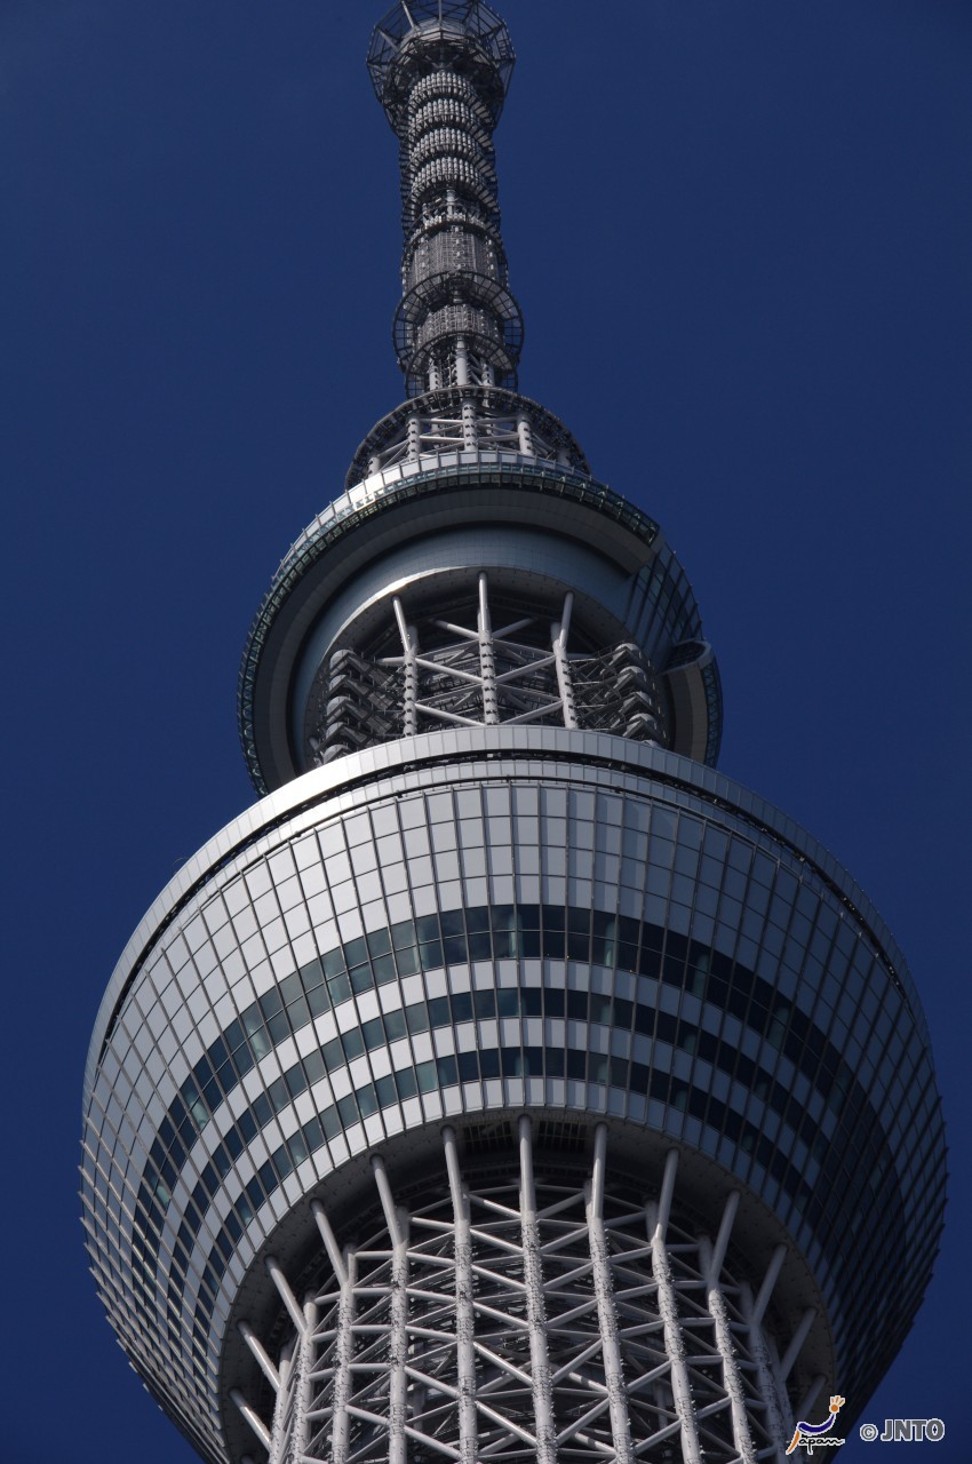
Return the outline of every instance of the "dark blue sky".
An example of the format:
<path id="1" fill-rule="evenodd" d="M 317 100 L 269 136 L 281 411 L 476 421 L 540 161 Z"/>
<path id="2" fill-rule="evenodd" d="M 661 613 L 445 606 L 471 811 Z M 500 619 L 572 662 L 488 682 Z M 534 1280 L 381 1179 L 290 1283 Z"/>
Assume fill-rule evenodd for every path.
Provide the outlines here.
<path id="1" fill-rule="evenodd" d="M 176 867 L 252 799 L 235 738 L 235 680 L 244 634 L 277 561 L 306 522 L 337 492 L 358 440 L 402 395 L 389 341 L 400 247 L 395 146 L 362 64 L 378 0 L 4 0 L 0 7 L 4 428 L 8 836 L 5 1093 L 6 1405 L 0 1455 L 11 1464 L 182 1464 L 194 1457 L 142 1392 L 113 1343 L 84 1270 L 75 1192 L 81 1070 L 98 999 L 127 936 Z M 659 519 L 688 571 L 721 662 L 728 714 L 721 766 L 804 822 L 859 878 L 896 932 L 924 994 L 951 1127 L 952 1222 L 927 1304 L 905 1351 L 864 1418 L 941 1416 L 950 1432 L 942 1445 L 898 1445 L 893 1459 L 968 1459 L 969 994 L 969 673 L 972 427 L 972 6 L 962 0 L 501 0 L 520 58 L 498 144 L 506 240 L 528 331 L 520 384 L 567 420 L 601 477 Z M 851 1464 L 887 1447 L 851 1442 L 840 1455 Z"/>

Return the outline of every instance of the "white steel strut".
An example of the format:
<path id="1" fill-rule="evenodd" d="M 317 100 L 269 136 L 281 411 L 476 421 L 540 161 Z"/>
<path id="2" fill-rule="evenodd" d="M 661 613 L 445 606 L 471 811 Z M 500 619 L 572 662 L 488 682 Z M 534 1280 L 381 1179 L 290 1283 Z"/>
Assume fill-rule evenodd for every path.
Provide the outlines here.
<path id="1" fill-rule="evenodd" d="M 478 577 L 476 622 L 474 628 L 436 619 L 434 627 L 451 638 L 431 651 L 421 652 L 415 627 L 407 623 L 402 601 L 395 597 L 393 607 L 403 654 L 382 658 L 381 665 L 402 670 L 402 714 L 403 736 L 417 730 L 420 717 L 439 723 L 468 726 L 523 723 L 550 719 L 569 727 L 577 725 L 567 641 L 573 595 L 566 595 L 561 620 L 550 625 L 550 649 L 526 644 L 516 636 L 533 623 L 526 617 L 494 630 L 490 611 L 487 574 Z"/>
<path id="2" fill-rule="evenodd" d="M 568 647 L 576 595 L 570 590 L 544 613 L 505 598 L 491 587 L 486 573 L 481 571 L 466 616 L 457 610 L 453 621 L 422 613 L 421 603 L 408 612 L 400 596 L 391 601 L 400 654 L 368 656 L 345 646 L 333 653 L 319 690 L 317 725 L 307 745 L 314 760 L 323 763 L 361 746 L 444 727 L 537 724 L 607 730 L 623 736 L 665 744 L 668 736 L 664 697 L 652 668 L 636 644 L 627 641 L 596 651 Z M 496 603 L 503 604 L 504 624 L 494 624 Z"/>
<path id="3" fill-rule="evenodd" d="M 326 1280 L 299 1304 L 275 1262 L 270 1270 L 295 1328 L 277 1363 L 245 1322 L 240 1330 L 275 1393 L 274 1415 L 269 1425 L 241 1392 L 234 1399 L 274 1464 L 427 1464 L 442 1458 L 462 1464 L 568 1464 L 682 1460 L 684 1464 L 750 1464 L 782 1457 L 787 1406 L 781 1394 L 776 1344 L 761 1328 L 780 1263 L 774 1258 L 754 1305 L 751 1288 L 725 1269 L 739 1199 L 730 1194 L 714 1236 L 691 1232 L 677 1221 L 676 1153 L 670 1153 L 654 1200 L 637 1204 L 612 1189 L 606 1126 L 596 1128 L 591 1173 L 565 1179 L 562 1158 L 553 1177 L 539 1169 L 530 1117 L 522 1116 L 508 1173 L 498 1175 L 495 1154 L 488 1170 L 464 1172 L 456 1133 L 443 1130 L 444 1172 L 423 1185 L 420 1200 L 404 1207 L 380 1158 L 372 1161 L 378 1206 L 362 1197 L 370 1218 L 352 1243 L 341 1248 L 324 1206 L 314 1203 Z M 802 1325 L 784 1348 L 784 1358 L 802 1344 Z"/>

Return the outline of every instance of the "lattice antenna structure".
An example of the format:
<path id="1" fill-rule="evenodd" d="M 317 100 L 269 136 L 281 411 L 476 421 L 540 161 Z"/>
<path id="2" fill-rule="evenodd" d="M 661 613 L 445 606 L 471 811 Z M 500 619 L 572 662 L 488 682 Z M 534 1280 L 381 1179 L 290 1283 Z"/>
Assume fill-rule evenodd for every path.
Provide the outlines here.
<path id="1" fill-rule="evenodd" d="M 469 451 L 483 445 L 588 471 L 585 457 L 570 433 L 555 416 L 517 393 L 517 370 L 523 339 L 523 313 L 510 290 L 507 258 L 501 234 L 493 137 L 515 64 L 512 44 L 504 22 L 480 0 L 416 0 L 396 5 L 375 30 L 367 61 L 374 88 L 400 144 L 404 245 L 402 268 L 403 296 L 394 319 L 394 344 L 411 402 L 382 421 L 359 447 L 347 479 L 349 485 L 390 465 L 450 449 Z"/>
<path id="2" fill-rule="evenodd" d="M 795 822 L 714 769 L 721 729 L 720 679 L 689 582 L 654 520 L 596 479 L 568 429 L 515 385 L 522 326 L 502 251 L 492 139 L 514 62 L 506 26 L 479 0 L 400 0 L 375 30 L 367 65 L 402 150 L 405 288 L 394 331 L 408 395 L 361 443 L 344 488 L 286 554 L 247 638 L 238 695 L 242 747 L 260 801 L 201 849 L 161 894 L 126 946 L 100 1007 L 86 1065 L 81 1190 L 90 1266 L 113 1327 L 145 1386 L 209 1464 L 784 1464 L 796 1421 L 823 1416 L 827 1395 L 845 1397 L 848 1429 L 905 1338 L 929 1279 L 942 1219 L 946 1149 L 926 1026 L 907 966 L 882 920 L 850 876 Z"/>
<path id="3" fill-rule="evenodd" d="M 515 60 L 505 24 L 480 0 L 420 1 L 396 6 L 376 29 L 367 61 L 375 89 L 400 142 L 405 245 L 402 272 L 404 294 L 395 318 L 394 341 L 410 396 L 445 387 L 500 386 L 514 389 L 523 332 L 521 312 L 508 287 L 508 266 L 501 236 L 493 137 Z"/>

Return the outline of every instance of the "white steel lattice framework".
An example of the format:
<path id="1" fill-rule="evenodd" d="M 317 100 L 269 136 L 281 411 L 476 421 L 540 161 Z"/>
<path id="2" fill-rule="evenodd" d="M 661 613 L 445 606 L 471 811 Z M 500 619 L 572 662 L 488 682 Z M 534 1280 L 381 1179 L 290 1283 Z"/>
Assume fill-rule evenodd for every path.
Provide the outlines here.
<path id="1" fill-rule="evenodd" d="M 528 616 L 494 630 L 490 613 L 485 573 L 478 578 L 478 609 L 476 629 L 436 620 L 437 628 L 457 638 L 428 657 L 421 654 L 415 627 L 407 624 L 400 598 L 393 601 L 403 656 L 386 659 L 385 664 L 402 668 L 404 673 L 403 706 L 404 735 L 414 735 L 420 715 L 454 725 L 494 725 L 502 720 L 514 724 L 542 719 L 556 713 L 558 722 L 569 728 L 577 726 L 571 670 L 566 650 L 573 596 L 566 596 L 561 620 L 552 624 L 550 650 L 545 652 L 517 642 L 516 635 L 532 623 Z M 419 681 L 421 672 L 434 679 L 432 692 L 424 701 L 420 699 Z M 556 687 L 550 686 L 552 671 L 556 676 Z"/>
<path id="2" fill-rule="evenodd" d="M 496 627 L 492 620 L 487 573 L 478 574 L 476 609 L 466 625 L 432 616 L 421 628 L 411 621 L 401 597 L 393 596 L 392 605 L 401 653 L 371 659 L 344 648 L 334 655 L 320 695 L 312 746 L 316 762 L 323 763 L 369 741 L 412 735 L 436 726 L 468 727 L 539 722 L 571 728 L 597 727 L 638 740 L 664 742 L 668 732 L 657 678 L 636 645 L 625 641 L 593 655 L 568 649 L 574 594 L 565 594 L 558 618 L 545 622 L 528 613 Z M 423 631 L 435 644 L 423 646 Z"/>
<path id="3" fill-rule="evenodd" d="M 273 1258 L 266 1263 L 295 1328 L 276 1364 L 248 1325 L 239 1328 L 273 1389 L 276 1405 L 269 1425 L 239 1390 L 233 1399 L 275 1464 L 406 1464 L 406 1460 L 507 1461 L 673 1461 L 745 1464 L 783 1457 L 784 1439 L 792 1424 L 784 1385 L 813 1314 L 809 1312 L 782 1357 L 762 1321 L 784 1256 L 774 1254 L 757 1294 L 725 1265 L 740 1196 L 730 1194 L 714 1237 L 672 1220 L 678 1154 L 670 1151 L 658 1195 L 640 1204 L 611 1193 L 606 1182 L 607 1127 L 596 1128 L 592 1169 L 585 1179 L 535 1178 L 531 1120 L 520 1118 L 516 1176 L 464 1174 L 453 1130 L 443 1130 L 446 1182 L 441 1196 L 409 1210 L 398 1205 L 382 1159 L 372 1163 L 384 1223 L 359 1243 L 341 1246 L 323 1204 L 314 1202 L 327 1279 L 300 1304 Z"/>

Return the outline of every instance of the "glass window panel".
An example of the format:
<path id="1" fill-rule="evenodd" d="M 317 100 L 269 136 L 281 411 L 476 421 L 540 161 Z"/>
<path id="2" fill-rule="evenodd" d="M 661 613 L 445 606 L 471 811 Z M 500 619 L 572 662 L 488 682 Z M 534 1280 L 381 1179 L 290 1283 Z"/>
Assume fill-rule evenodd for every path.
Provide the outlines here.
<path id="1" fill-rule="evenodd" d="M 607 1054 L 589 1053 L 588 1058 L 588 1077 L 591 1082 L 607 1083 L 609 1074 L 609 1060 Z"/>
<path id="2" fill-rule="evenodd" d="M 428 1006 L 428 1013 L 432 1028 L 442 1028 L 450 1025 L 452 1020 L 449 1000 L 446 996 L 430 999 Z"/>
<path id="3" fill-rule="evenodd" d="M 425 1092 L 435 1091 L 437 1084 L 436 1062 L 428 1061 L 417 1065 L 416 1072 L 420 1091 Z"/>
<path id="4" fill-rule="evenodd" d="M 566 994 L 567 1002 L 567 1015 L 570 1019 L 586 1021 L 588 1016 L 588 993 L 584 991 L 568 990 Z"/>
<path id="5" fill-rule="evenodd" d="M 479 1071 L 478 1054 L 474 1051 L 459 1054 L 457 1059 L 459 1078 L 461 1082 L 476 1081 L 479 1077 Z"/>
<path id="6" fill-rule="evenodd" d="M 420 968 L 417 949 L 413 945 L 396 950 L 396 959 L 399 976 L 404 977 L 416 974 Z"/>
<path id="7" fill-rule="evenodd" d="M 587 1053 L 574 1049 L 567 1049 L 567 1076 L 571 1079 L 582 1080 L 586 1079 L 586 1067 Z"/>
<path id="8" fill-rule="evenodd" d="M 552 1017 L 563 1017 L 565 1013 L 566 1002 L 565 993 L 562 988 L 546 987 L 544 991 L 544 1001 L 546 1015 Z"/>
<path id="9" fill-rule="evenodd" d="M 307 1077 L 302 1064 L 296 1064 L 288 1070 L 284 1077 L 290 1097 L 295 1098 L 307 1088 Z"/>
<path id="10" fill-rule="evenodd" d="M 384 984 L 395 979 L 396 971 L 394 956 L 389 953 L 373 957 L 372 966 L 375 979 L 379 985 Z"/>
<path id="11" fill-rule="evenodd" d="M 502 1075 L 507 1076 L 524 1076 L 524 1063 L 522 1050 L 518 1048 L 504 1048 L 500 1050 Z"/>
<path id="12" fill-rule="evenodd" d="M 308 1079 L 311 1084 L 315 1083 L 323 1076 L 326 1070 L 323 1055 L 320 1051 L 315 1049 L 306 1055 L 303 1060 Z"/>
<path id="13" fill-rule="evenodd" d="M 365 1047 L 369 1051 L 384 1044 L 385 1038 L 384 1026 L 381 1017 L 377 1017 L 363 1023 L 362 1031 Z"/>
<path id="14" fill-rule="evenodd" d="M 268 991 L 262 994 L 259 999 L 259 1005 L 265 1019 L 268 1019 L 283 1009 L 283 1000 L 279 988 L 271 987 Z"/>
<path id="15" fill-rule="evenodd" d="M 386 928 L 382 928 L 369 934 L 365 938 L 369 954 L 374 958 L 389 953 L 391 949 L 391 932 Z"/>
<path id="16" fill-rule="evenodd" d="M 321 960 L 322 966 L 326 977 L 329 981 L 344 972 L 346 968 L 343 953 L 339 947 L 322 954 Z"/>
<path id="17" fill-rule="evenodd" d="M 312 1018 L 320 1015 L 330 1009 L 330 999 L 327 987 L 323 984 L 311 990 L 308 996 L 308 1005 Z"/>
<path id="18" fill-rule="evenodd" d="M 519 1015 L 519 994 L 516 988 L 500 988 L 497 994 L 497 1000 L 498 1016 L 503 1017 L 513 1017 Z"/>
<path id="19" fill-rule="evenodd" d="M 344 1051 L 348 1061 L 360 1056 L 364 1050 L 363 1038 L 360 1030 L 355 1027 L 343 1033 L 342 1040 Z"/>
<path id="20" fill-rule="evenodd" d="M 492 989 L 476 990 L 473 995 L 475 1014 L 479 1019 L 488 1019 L 496 1016 L 496 995 Z"/>
<path id="21" fill-rule="evenodd" d="M 483 1080 L 499 1077 L 500 1067 L 499 1051 L 494 1048 L 481 1050 L 479 1054 L 480 1062 L 480 1069 Z"/>
<path id="22" fill-rule="evenodd" d="M 349 974 L 352 989 L 357 995 L 373 988 L 375 983 L 370 962 L 350 969 Z"/>
<path id="23" fill-rule="evenodd" d="M 412 1068 L 396 1070 L 394 1075 L 399 1096 L 403 1100 L 414 1096 L 417 1090 L 416 1075 Z"/>
<path id="24" fill-rule="evenodd" d="M 589 1004 L 590 1020 L 596 1023 L 609 1024 L 611 1020 L 611 996 L 599 993 L 591 992 L 589 996 Z"/>
<path id="25" fill-rule="evenodd" d="M 344 1066 L 344 1050 L 339 1037 L 335 1038 L 323 1045 L 322 1054 L 328 1073 Z"/>
<path id="26" fill-rule="evenodd" d="M 541 988 L 525 987 L 520 990 L 521 1009 L 524 1015 L 531 1016 L 542 1016 L 543 995 Z"/>
<path id="27" fill-rule="evenodd" d="M 456 1060 L 454 1056 L 445 1056 L 437 1060 L 436 1066 L 439 1083 L 443 1086 L 450 1086 L 458 1083 L 458 1076 Z"/>
<path id="28" fill-rule="evenodd" d="M 452 1015 L 454 1023 L 460 1023 L 472 1020 L 473 1014 L 473 1005 L 472 994 L 468 992 L 462 992 L 453 994 L 451 999 Z"/>
<path id="29" fill-rule="evenodd" d="M 425 1003 L 413 1003 L 405 1009 L 406 1022 L 410 1033 L 418 1033 L 429 1030 L 429 1015 Z"/>
<path id="30" fill-rule="evenodd" d="M 336 1006 L 348 1000 L 351 995 L 351 985 L 348 975 L 342 972 L 328 979 L 328 988 L 332 1003 Z"/>

